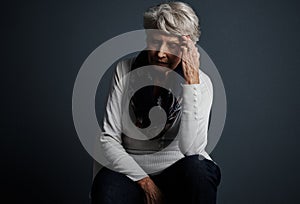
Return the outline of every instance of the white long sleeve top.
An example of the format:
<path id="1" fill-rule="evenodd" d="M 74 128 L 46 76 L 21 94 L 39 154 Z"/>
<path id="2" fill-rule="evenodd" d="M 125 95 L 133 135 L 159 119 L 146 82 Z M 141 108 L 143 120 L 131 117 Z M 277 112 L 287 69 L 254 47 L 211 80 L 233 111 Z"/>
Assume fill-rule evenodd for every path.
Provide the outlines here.
<path id="1" fill-rule="evenodd" d="M 205 150 L 207 143 L 207 137 L 209 117 L 213 99 L 213 86 L 209 78 L 203 71 L 199 70 L 199 74 L 200 84 L 182 84 L 182 111 L 177 140 L 175 140 L 167 147 L 162 151 L 157 152 L 154 154 L 144 154 L 146 155 L 128 153 L 122 145 L 122 108 L 122 95 L 126 85 L 120 80 L 131 70 L 131 66 L 134 61 L 134 58 L 121 61 L 117 64 L 106 106 L 106 111 L 103 119 L 102 130 L 100 137 L 100 144 L 104 151 L 105 157 L 110 164 L 109 167 L 113 170 L 124 174 L 134 181 L 139 180 L 151 174 L 159 173 L 166 168 L 185 156 L 197 154 L 201 155 L 208 159 L 212 160 Z"/>

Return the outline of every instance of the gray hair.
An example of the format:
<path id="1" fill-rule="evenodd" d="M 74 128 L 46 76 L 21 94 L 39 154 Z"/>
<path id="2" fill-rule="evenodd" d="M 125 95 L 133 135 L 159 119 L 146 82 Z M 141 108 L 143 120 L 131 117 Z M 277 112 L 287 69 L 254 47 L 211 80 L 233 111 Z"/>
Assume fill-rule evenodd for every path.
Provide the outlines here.
<path id="1" fill-rule="evenodd" d="M 149 8 L 144 14 L 144 29 L 157 29 L 162 30 L 168 33 L 182 36 L 183 35 L 189 35 L 192 41 L 197 42 L 200 36 L 200 31 L 199 20 L 197 16 L 193 10 L 188 4 L 181 2 L 169 2 L 167 3 L 163 3 L 159 5 Z"/>

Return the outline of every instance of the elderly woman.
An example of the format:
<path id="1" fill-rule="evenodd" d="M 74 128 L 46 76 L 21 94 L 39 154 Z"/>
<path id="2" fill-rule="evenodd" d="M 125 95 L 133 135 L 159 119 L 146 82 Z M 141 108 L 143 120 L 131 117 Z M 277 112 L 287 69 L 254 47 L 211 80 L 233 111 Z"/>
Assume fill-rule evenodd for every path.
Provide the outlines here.
<path id="1" fill-rule="evenodd" d="M 139 53 L 137 57 L 118 62 L 112 84 L 112 88 L 108 100 L 102 128 L 104 133 L 100 136 L 100 142 L 105 153 L 106 159 L 110 162 L 109 166 L 101 169 L 96 176 L 93 183 L 91 195 L 93 204 L 127 204 L 192 203 L 211 204 L 216 203 L 217 188 L 220 182 L 220 170 L 218 166 L 210 157 L 205 150 L 207 142 L 207 134 L 213 95 L 213 86 L 208 76 L 200 70 L 200 56 L 196 46 L 200 34 L 198 17 L 189 5 L 179 2 L 171 2 L 158 5 L 147 10 L 144 15 L 144 27 L 147 33 L 147 48 Z M 148 139 L 142 139 L 135 135 L 134 128 L 123 127 L 126 122 L 132 121 L 136 128 L 146 129 L 150 126 L 155 127 L 162 126 L 154 135 L 148 135 Z M 149 120 L 149 112 L 153 106 L 158 106 L 166 112 L 166 119 L 163 125 L 154 123 L 160 119 Z M 153 86 L 146 86 L 135 92 L 130 99 L 129 106 L 124 106 L 124 96 L 128 96 L 128 90 L 134 90 L 135 83 L 141 82 L 150 78 L 153 82 Z M 127 83 L 123 83 L 122 78 L 128 73 L 146 66 L 152 66 L 152 72 L 148 69 L 131 76 Z M 130 118 L 124 122 L 123 113 L 125 108 L 129 108 Z M 171 73 L 175 73 L 182 77 L 173 78 Z M 169 85 L 169 89 L 161 87 Z"/>

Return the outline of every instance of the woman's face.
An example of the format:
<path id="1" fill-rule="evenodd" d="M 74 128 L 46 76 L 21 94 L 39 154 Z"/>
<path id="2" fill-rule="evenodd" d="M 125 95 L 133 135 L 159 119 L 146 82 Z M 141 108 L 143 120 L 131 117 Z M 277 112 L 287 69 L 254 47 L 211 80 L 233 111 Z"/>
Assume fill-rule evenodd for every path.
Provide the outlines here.
<path id="1" fill-rule="evenodd" d="M 181 48 L 181 42 L 180 37 L 173 35 L 168 34 L 162 31 L 152 31 L 148 33 L 147 34 L 147 44 L 148 56 L 148 60 L 151 65 L 154 65 L 166 67 L 173 70 L 178 66 L 181 61 L 181 57 L 182 53 Z"/>

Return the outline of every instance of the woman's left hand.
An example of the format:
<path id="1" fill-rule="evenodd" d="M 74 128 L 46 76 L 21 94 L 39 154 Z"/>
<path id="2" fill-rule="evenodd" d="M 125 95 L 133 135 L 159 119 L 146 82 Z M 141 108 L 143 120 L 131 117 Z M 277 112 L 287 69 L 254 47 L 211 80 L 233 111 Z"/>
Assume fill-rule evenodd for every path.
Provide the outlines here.
<path id="1" fill-rule="evenodd" d="M 187 84 L 199 84 L 200 82 L 199 77 L 200 57 L 200 53 L 198 52 L 198 48 L 196 47 L 194 42 L 188 37 L 190 36 L 182 36 L 182 43 L 181 47 L 182 51 L 182 64 L 184 76 Z"/>

